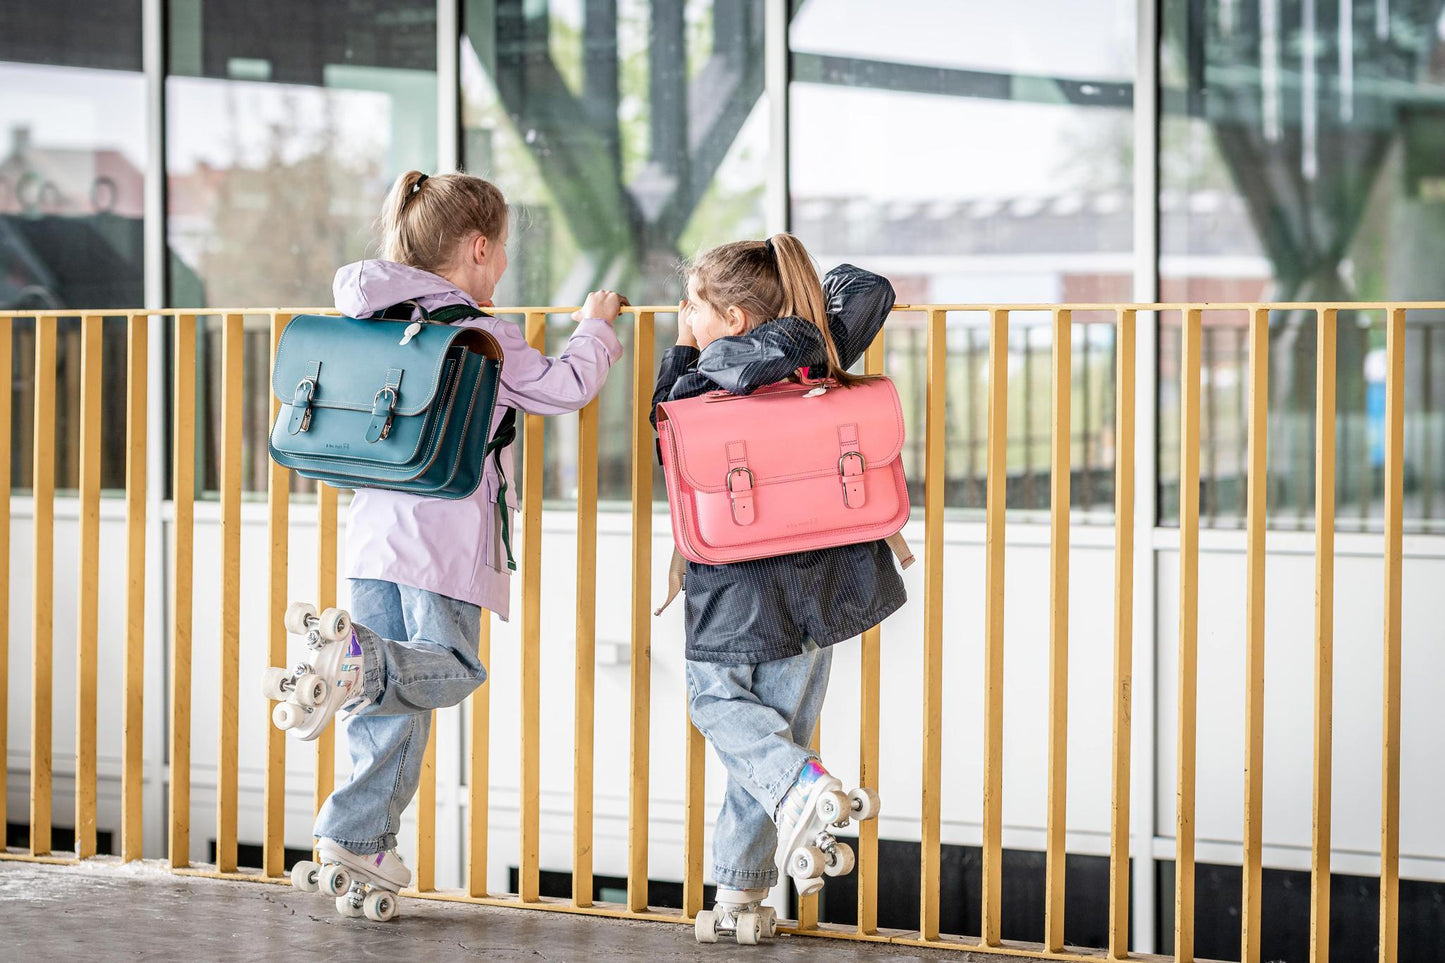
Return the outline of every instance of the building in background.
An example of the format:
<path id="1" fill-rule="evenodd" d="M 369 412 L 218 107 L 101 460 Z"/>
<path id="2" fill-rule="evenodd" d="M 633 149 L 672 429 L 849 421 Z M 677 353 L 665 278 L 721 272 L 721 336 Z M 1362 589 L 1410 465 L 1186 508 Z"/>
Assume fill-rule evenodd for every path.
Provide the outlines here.
<path id="1" fill-rule="evenodd" d="M 1445 246 L 1445 3 L 1440 0 L 1011 0 L 798 0 L 783 31 L 771 25 L 765 0 L 307 0 L 159 0 L 165 44 L 145 66 L 141 0 L 52 0 L 0 8 L 0 309 L 328 304 L 334 267 L 371 251 L 370 226 L 395 175 L 458 165 L 497 181 L 512 203 L 511 264 L 497 301 L 566 304 L 603 284 L 653 304 L 677 301 L 683 260 L 715 243 L 792 229 L 827 267 L 848 260 L 889 275 L 905 303 L 1442 299 Z M 1269 513 L 1275 529 L 1309 529 L 1314 514 L 1314 315 L 1281 310 L 1271 318 Z M 1381 527 L 1381 311 L 1340 314 L 1337 506 L 1341 531 Z M 1205 317 L 1201 512 L 1205 526 L 1234 530 L 1244 524 L 1246 318 L 1243 311 Z M 1410 314 L 1406 402 L 1406 527 L 1415 533 L 1445 533 L 1445 318 Z M 1113 313 L 1074 314 L 1074 521 L 1108 524 L 1113 512 Z M 1009 506 L 1023 522 L 1048 509 L 1051 320 L 1046 312 L 1016 312 L 1010 332 Z M 982 313 L 950 314 L 946 501 L 958 520 L 977 518 L 984 504 L 987 326 Z M 1173 525 L 1177 503 L 1179 316 L 1158 314 L 1157 419 L 1157 525 Z M 601 497 L 625 501 L 629 483 L 629 353 L 602 397 Z M 922 316 L 901 313 L 888 325 L 887 360 L 914 425 L 922 424 L 925 360 Z M 16 324 L 14 485 L 29 486 L 30 330 Z M 548 421 L 546 496 L 565 503 L 576 483 L 569 423 Z M 265 490 L 265 402 L 245 414 L 247 489 Z M 199 423 L 215 424 L 219 383 L 218 342 L 202 332 Z M 60 434 L 78 399 L 73 321 L 62 324 Z M 247 377 L 264 377 L 267 333 L 247 333 Z M 201 443 L 198 485 L 216 487 L 216 449 Z M 119 329 L 106 335 L 106 366 L 120 371 L 125 349 Z M 59 483 L 75 485 L 75 451 L 61 444 Z M 908 477 L 921 484 L 923 451 L 911 433 Z M 106 437 L 116 439 L 122 389 L 115 381 Z M 959 880 L 978 870 L 957 847 Z M 904 896 L 893 925 L 911 926 Z M 846 919 L 840 895 L 824 911 Z M 1034 871 L 1021 854 L 1016 880 Z"/>

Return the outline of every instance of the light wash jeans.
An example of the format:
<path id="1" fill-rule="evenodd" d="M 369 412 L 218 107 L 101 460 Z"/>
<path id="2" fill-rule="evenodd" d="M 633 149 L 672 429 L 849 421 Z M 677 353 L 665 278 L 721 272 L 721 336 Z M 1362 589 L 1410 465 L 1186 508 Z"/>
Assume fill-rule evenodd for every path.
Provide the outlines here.
<path id="1" fill-rule="evenodd" d="M 773 817 L 781 800 L 796 780 L 805 763 L 818 757 L 809 747 L 826 692 L 831 665 L 831 647 L 821 648 L 809 640 L 800 655 L 768 662 L 736 664 L 686 661 L 690 719 L 713 747 L 728 773 L 726 792 L 714 835 L 713 878 L 718 885 L 734 888 L 764 888 L 776 884 L 778 876 L 774 861 L 777 839 Z"/>
<path id="2" fill-rule="evenodd" d="M 394 848 L 402 812 L 416 792 L 433 709 L 456 705 L 485 681 L 487 672 L 478 657 L 481 610 L 478 606 L 415 588 L 381 580 L 351 579 L 351 612 L 356 636 L 364 654 L 363 694 L 372 702 L 350 716 L 345 728 L 353 766 L 351 779 L 328 798 L 317 818 L 313 834 L 330 838 L 356 853 L 371 854 Z"/>

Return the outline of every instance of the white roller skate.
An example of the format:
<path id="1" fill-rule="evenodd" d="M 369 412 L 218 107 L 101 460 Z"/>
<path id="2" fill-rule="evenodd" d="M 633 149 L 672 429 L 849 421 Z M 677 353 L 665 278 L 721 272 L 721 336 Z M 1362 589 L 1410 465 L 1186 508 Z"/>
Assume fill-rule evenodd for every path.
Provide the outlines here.
<path id="1" fill-rule="evenodd" d="M 387 922 L 396 915 L 398 908 L 398 892 L 411 882 L 411 872 L 393 849 L 370 855 L 355 854 L 329 838 L 320 838 L 317 848 L 322 862 L 300 861 L 294 865 L 291 875 L 292 886 L 303 892 L 321 891 L 334 897 L 338 913 L 344 917 L 353 918 L 364 916 L 376 922 Z"/>
<path id="2" fill-rule="evenodd" d="M 287 609 L 284 621 L 288 632 L 306 638 L 306 653 L 294 668 L 270 667 L 265 672 L 261 691 L 266 698 L 278 701 L 272 712 L 273 724 L 305 741 L 315 740 L 337 711 L 360 698 L 364 675 L 363 652 L 353 630 L 349 614 L 340 608 L 329 608 L 319 615 L 315 607 L 307 603 L 292 603 Z"/>
<path id="3" fill-rule="evenodd" d="M 823 888 L 824 876 L 844 876 L 853 870 L 855 863 L 854 851 L 848 844 L 837 839 L 831 830 L 846 827 L 851 820 L 862 821 L 875 818 L 880 810 L 877 792 L 869 788 L 861 788 L 845 793 L 839 780 L 828 773 L 820 764 L 814 762 L 806 766 L 780 807 L 776 858 L 779 874 L 790 876 L 800 897 L 814 894 Z"/>
<path id="4" fill-rule="evenodd" d="M 739 945 L 755 945 L 765 939 L 773 939 L 776 934 L 776 912 L 773 908 L 762 906 L 761 902 L 767 895 L 768 889 L 737 890 L 719 887 L 714 909 L 699 912 L 695 921 L 695 937 L 699 943 L 716 943 L 720 935 L 731 935 Z"/>

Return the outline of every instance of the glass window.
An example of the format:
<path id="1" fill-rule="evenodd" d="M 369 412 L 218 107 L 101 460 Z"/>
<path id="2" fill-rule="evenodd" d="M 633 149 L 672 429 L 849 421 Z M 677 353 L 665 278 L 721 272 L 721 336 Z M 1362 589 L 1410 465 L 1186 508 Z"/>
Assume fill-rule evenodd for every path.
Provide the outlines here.
<path id="1" fill-rule="evenodd" d="M 1163 5 L 1161 167 L 1161 281 L 1164 300 L 1377 301 L 1438 298 L 1438 265 L 1445 248 L 1445 44 L 1445 17 L 1438 4 L 1378 3 L 1373 0 L 1251 4 L 1169 0 Z M 1336 502 L 1340 528 L 1379 528 L 1382 520 L 1384 313 L 1340 312 L 1337 325 Z M 1313 311 L 1277 311 L 1270 318 L 1268 512 L 1276 527 L 1313 527 L 1316 319 Z M 1241 526 L 1244 520 L 1247 358 L 1246 317 L 1243 312 L 1205 314 L 1201 412 L 1201 514 L 1206 525 Z M 1413 530 L 1445 529 L 1445 427 L 1440 400 L 1445 389 L 1445 313 L 1413 311 L 1408 315 L 1405 414 L 1405 518 Z M 1164 523 L 1177 523 L 1179 316 L 1160 318 L 1160 508 Z"/>
<path id="2" fill-rule="evenodd" d="M 902 303 L 1129 301 L 1133 285 L 1131 169 L 1135 6 L 1110 0 L 1032 0 L 1022 3 L 900 1 L 882 18 L 863 0 L 809 0 L 800 6 L 791 26 L 790 178 L 792 226 L 826 268 L 847 260 L 890 277 Z M 1052 331 L 1048 314 L 1018 313 L 1011 317 L 1008 504 L 1021 510 L 1048 508 Z M 1073 502 L 1075 509 L 1112 513 L 1114 317 L 1076 314 L 1073 320 Z M 988 327 L 982 313 L 949 315 L 946 503 L 955 508 L 982 509 L 985 491 Z M 886 327 L 887 370 L 897 381 L 911 427 L 907 469 L 921 500 L 926 336 L 921 314 L 899 314 Z"/>
<path id="3" fill-rule="evenodd" d="M 763 92 L 763 5 L 762 1 L 669 3 L 622 0 L 615 4 L 548 3 L 506 4 L 469 0 L 464 4 L 461 61 L 464 160 L 469 169 L 498 183 L 511 205 L 510 267 L 496 295 L 497 304 L 577 304 L 589 290 L 603 286 L 623 291 L 634 303 L 675 304 L 681 295 L 680 260 L 716 243 L 761 235 L 768 141 L 766 99 Z M 624 319 L 618 330 L 629 351 L 612 371 L 601 399 L 599 486 L 601 499 L 629 498 L 632 358 L 631 323 Z M 575 419 L 547 419 L 546 497 L 572 498 L 576 488 Z M 674 343 L 675 315 L 657 318 L 657 354 Z M 559 351 L 571 328 L 570 318 L 556 317 L 549 329 L 549 351 Z M 657 471 L 657 498 L 666 497 Z"/>
<path id="4" fill-rule="evenodd" d="M 437 149 L 436 4 L 430 0 L 324 0 L 303 4 L 270 0 L 241 4 L 199 0 L 167 0 L 167 240 L 173 256 L 168 284 L 170 305 L 329 307 L 333 274 L 340 265 L 370 254 L 371 227 L 392 180 L 405 169 L 435 170 Z M 218 327 L 214 321 L 203 328 L 198 356 L 207 380 L 197 390 L 207 427 L 202 437 L 219 438 L 220 388 Z M 246 418 L 245 488 L 264 491 L 268 417 L 262 412 Z M 248 318 L 244 367 L 252 373 L 270 369 L 266 318 Z M 202 449 L 198 483 L 212 488 L 218 476 L 214 452 Z M 298 478 L 297 489 L 313 487 Z"/>
<path id="5" fill-rule="evenodd" d="M 40 4 L 5 4 L 0 10 L 0 196 L 0 310 L 141 307 L 144 299 L 143 226 L 144 172 L 147 166 L 145 81 L 141 71 L 141 3 L 137 0 L 102 2 L 57 1 Z M 57 332 L 56 483 L 62 490 L 79 484 L 80 321 L 62 317 Z M 22 318 L 13 324 L 12 484 L 28 489 L 32 474 L 35 324 Z M 123 485 L 124 378 L 106 377 L 103 404 L 102 486 L 113 489 Z M 103 333 L 103 367 L 108 372 L 125 371 L 125 325 L 108 321 Z"/>

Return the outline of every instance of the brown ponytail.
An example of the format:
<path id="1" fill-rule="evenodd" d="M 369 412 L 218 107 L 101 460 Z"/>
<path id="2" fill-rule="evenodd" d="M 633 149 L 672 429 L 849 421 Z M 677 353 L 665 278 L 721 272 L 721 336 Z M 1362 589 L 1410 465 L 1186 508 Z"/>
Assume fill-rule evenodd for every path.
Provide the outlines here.
<path id="1" fill-rule="evenodd" d="M 754 326 L 783 317 L 796 316 L 813 324 L 819 331 L 826 355 L 827 376 L 845 385 L 861 380 L 845 371 L 830 331 L 821 283 L 811 258 L 800 240 L 791 234 L 779 233 L 763 242 L 743 241 L 722 245 L 703 254 L 691 266 L 689 276 L 696 281 L 697 294 L 722 314 L 736 305 Z"/>
<path id="2" fill-rule="evenodd" d="M 450 267 L 459 243 L 475 233 L 494 241 L 501 242 L 507 222 L 506 202 L 500 190 L 482 178 L 459 173 L 432 176 L 413 170 L 398 176 L 385 201 L 377 224 L 382 258 L 438 274 Z"/>

